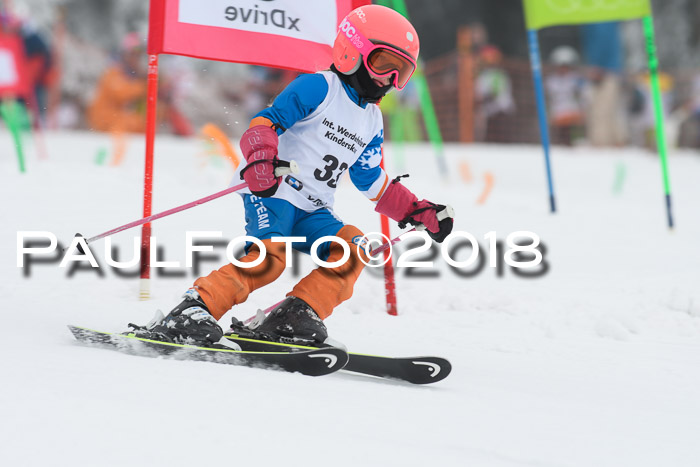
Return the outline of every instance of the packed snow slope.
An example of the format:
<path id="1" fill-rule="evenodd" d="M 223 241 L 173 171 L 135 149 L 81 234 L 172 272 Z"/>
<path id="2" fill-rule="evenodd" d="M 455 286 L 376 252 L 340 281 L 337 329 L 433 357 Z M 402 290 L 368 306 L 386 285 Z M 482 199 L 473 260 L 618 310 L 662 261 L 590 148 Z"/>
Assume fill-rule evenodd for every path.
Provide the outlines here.
<path id="1" fill-rule="evenodd" d="M 366 465 L 515 466 L 696 466 L 700 457 L 700 288 L 700 156 L 677 151 L 670 159 L 675 231 L 667 228 L 659 160 L 645 150 L 554 149 L 552 163 L 559 212 L 551 215 L 540 147 L 447 145 L 448 180 L 440 176 L 431 146 L 386 147 L 390 175 L 412 174 L 404 183 L 422 198 L 452 205 L 456 210 L 455 231 L 470 232 L 480 243 L 485 266 L 451 270 L 440 256 L 433 257 L 432 278 L 397 272 L 398 318 L 385 314 L 383 280 L 366 271 L 356 285 L 353 298 L 340 306 L 326 322 L 332 335 L 356 352 L 397 356 L 436 354 L 452 360 L 453 374 L 433 386 L 416 386 L 343 373 L 318 378 L 254 369 L 130 356 L 77 344 L 66 327 L 67 323 L 111 331 L 125 330 L 128 322 L 146 323 L 157 309 L 168 311 L 197 276 L 185 266 L 185 231 L 220 231 L 226 241 L 244 234 L 242 203 L 235 194 L 155 222 L 153 233 L 164 254 L 158 259 L 181 264 L 162 270 L 181 277 L 154 276 L 151 301 L 138 301 L 138 278 L 121 278 L 105 265 L 103 240 L 93 247 L 103 275 L 83 268 L 71 276 L 56 263 L 33 264 L 29 273 L 17 266 L 17 231 L 51 231 L 65 247 L 77 231 L 89 237 L 142 217 L 144 143 L 142 137 L 129 138 L 122 164 L 96 164 L 99 151 L 115 152 L 110 136 L 80 133 L 47 134 L 48 159 L 40 159 L 33 141 L 27 140 L 27 174 L 19 174 L 9 134 L 0 130 L 1 220 L 0 277 L 2 338 L 0 364 L 0 466 Z M 202 140 L 162 137 L 156 143 L 154 212 L 162 211 L 226 188 L 233 170 L 226 159 L 209 155 Z M 545 245 L 546 272 L 525 279 L 508 267 L 490 268 L 488 231 L 502 241 L 513 231 L 534 231 Z M 336 196 L 336 214 L 367 232 L 379 231 L 379 219 L 370 203 L 345 179 Z M 221 320 L 225 328 L 232 315 L 242 319 L 281 299 L 298 279 L 290 269 L 277 282 L 256 293 Z M 113 236 L 123 262 L 132 257 L 136 228 Z M 204 262 L 200 275 L 225 264 L 222 247 L 218 259 Z M 306 257 L 299 266 L 302 275 L 313 266 Z M 456 260 L 466 260 L 468 248 L 455 252 Z M 494 181 L 491 193 L 484 193 L 488 176 Z"/>

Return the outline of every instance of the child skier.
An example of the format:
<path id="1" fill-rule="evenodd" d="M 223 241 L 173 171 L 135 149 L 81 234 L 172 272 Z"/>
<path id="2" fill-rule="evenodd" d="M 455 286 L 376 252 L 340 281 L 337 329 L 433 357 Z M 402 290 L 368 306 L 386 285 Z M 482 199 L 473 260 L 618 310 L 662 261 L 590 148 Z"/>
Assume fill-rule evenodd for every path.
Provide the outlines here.
<path id="1" fill-rule="evenodd" d="M 333 63 L 330 70 L 300 76 L 278 95 L 273 104 L 256 115 L 241 140 L 242 152 L 247 162 L 237 173 L 247 182 L 248 189 L 241 191 L 245 208 L 246 234 L 260 240 L 265 248 L 265 259 L 256 267 L 242 268 L 229 264 L 197 280 L 183 296 L 184 300 L 165 317 L 141 330 L 150 337 L 173 342 L 210 346 L 222 340 L 223 332 L 217 321 L 233 306 L 244 302 L 251 292 L 276 280 L 286 268 L 286 245 L 277 237 L 305 237 L 305 241 L 294 241 L 293 248 L 308 254 L 314 241 L 325 236 L 338 236 L 350 245 L 350 260 L 336 268 L 318 267 L 295 285 L 285 300 L 273 309 L 256 331 L 272 340 L 300 342 L 312 345 L 324 343 L 328 335 L 322 320 L 328 317 L 336 306 L 351 297 L 354 284 L 368 259 L 364 251 L 354 245 L 364 236 L 357 227 L 343 223 L 332 211 L 334 193 L 341 176 L 347 170 L 354 185 L 376 205 L 375 210 L 399 222 L 425 227 L 434 240 L 442 242 L 452 229 L 453 221 L 444 206 L 420 200 L 397 180 L 390 180 L 380 165 L 382 157 L 383 127 L 381 112 L 376 104 L 391 88 L 403 89 L 414 72 L 419 51 L 418 35 L 410 23 L 394 10 L 375 4 L 354 9 L 341 23 L 333 49 Z M 318 258 L 334 263 L 343 257 L 344 249 L 339 243 L 325 242 L 318 249 Z M 298 162 L 300 173 L 283 177 L 275 176 L 274 169 L 282 163 L 278 156 Z M 260 247 L 249 243 L 241 263 L 255 262 L 261 255 Z"/>

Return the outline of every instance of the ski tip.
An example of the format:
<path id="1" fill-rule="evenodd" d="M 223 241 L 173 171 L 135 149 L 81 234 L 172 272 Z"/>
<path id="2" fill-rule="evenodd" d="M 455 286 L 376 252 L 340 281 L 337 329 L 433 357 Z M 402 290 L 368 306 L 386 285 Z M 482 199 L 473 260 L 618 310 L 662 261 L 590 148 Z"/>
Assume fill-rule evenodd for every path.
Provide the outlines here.
<path id="1" fill-rule="evenodd" d="M 76 336 L 80 333 L 83 328 L 81 328 L 77 326 L 71 325 L 67 325 L 68 328 L 74 336 Z"/>
<path id="2" fill-rule="evenodd" d="M 70 331 L 74 333 L 79 332 L 99 332 L 88 328 L 69 324 L 67 326 Z"/>
<path id="3" fill-rule="evenodd" d="M 95 337 L 97 333 L 90 329 L 77 326 L 73 325 L 66 325 L 76 340 L 83 343 L 92 343 L 96 340 Z"/>
<path id="4" fill-rule="evenodd" d="M 410 359 L 410 362 L 414 369 L 409 380 L 408 381 L 414 384 L 431 384 L 443 380 L 451 373 L 452 369 L 451 363 L 446 359 L 438 357 L 421 357 Z"/>

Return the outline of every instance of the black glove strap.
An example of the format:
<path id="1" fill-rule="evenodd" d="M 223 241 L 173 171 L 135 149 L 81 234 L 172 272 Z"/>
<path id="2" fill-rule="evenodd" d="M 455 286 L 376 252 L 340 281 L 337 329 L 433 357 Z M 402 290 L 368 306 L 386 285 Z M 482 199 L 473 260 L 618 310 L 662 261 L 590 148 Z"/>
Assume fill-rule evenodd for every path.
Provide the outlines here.
<path id="1" fill-rule="evenodd" d="M 275 158 L 271 160 L 267 159 L 259 160 L 249 163 L 241 170 L 240 175 L 240 179 L 243 180 L 244 178 L 244 173 L 250 168 L 257 164 L 269 162 L 273 164 L 273 175 L 276 168 L 280 167 L 289 168 L 290 166 L 290 162 L 281 160 Z"/>
<path id="2" fill-rule="evenodd" d="M 441 244 L 451 232 L 454 224 L 454 219 L 450 216 L 448 210 L 448 217 L 438 221 L 439 228 L 438 232 L 432 232 L 426 229 L 426 233 L 435 241 Z M 408 222 L 415 226 L 415 225 L 420 224 L 411 217 L 427 210 L 434 210 L 438 213 L 447 208 L 445 205 L 439 205 L 429 202 L 430 206 L 418 209 L 415 210 L 398 224 L 401 229 L 405 228 Z"/>
<path id="3" fill-rule="evenodd" d="M 437 212 L 439 208 L 439 206 L 433 203 L 429 202 L 430 206 L 428 206 L 414 210 L 398 223 L 399 228 L 402 229 L 406 228 L 407 224 L 411 223 L 410 224 L 415 226 L 420 223 L 415 221 L 414 216 L 419 214 L 427 210 L 433 210 Z M 414 206 L 417 204 L 413 202 Z"/>

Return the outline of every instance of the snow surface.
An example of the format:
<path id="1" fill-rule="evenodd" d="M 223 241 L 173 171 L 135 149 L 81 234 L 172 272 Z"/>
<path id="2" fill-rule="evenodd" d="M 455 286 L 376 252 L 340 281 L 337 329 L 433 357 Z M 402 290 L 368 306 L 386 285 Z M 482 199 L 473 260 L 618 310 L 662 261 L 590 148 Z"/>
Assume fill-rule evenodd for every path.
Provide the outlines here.
<path id="1" fill-rule="evenodd" d="M 154 278 L 151 301 L 138 302 L 138 280 L 79 270 L 72 279 L 56 264 L 35 265 L 28 279 L 16 265 L 18 230 L 52 231 L 65 246 L 77 231 L 89 237 L 141 217 L 144 139 L 130 138 L 124 163 L 117 167 L 93 163 L 99 150 L 112 147 L 109 136 L 84 133 L 48 133 L 49 159 L 39 161 L 33 141 L 27 141 L 28 173 L 19 175 L 8 133 L 0 132 L 1 241 L 0 258 L 3 339 L 0 360 L 0 466 L 270 465 L 689 466 L 700 465 L 700 335 L 699 248 L 700 159 L 695 153 L 674 153 L 670 162 L 677 229 L 667 230 L 658 159 L 644 150 L 554 149 L 553 169 L 560 213 L 549 214 L 541 149 L 527 146 L 446 146 L 450 182 L 440 180 L 430 145 L 407 146 L 405 169 L 389 159 L 389 172 L 413 174 L 405 183 L 422 197 L 455 206 L 455 230 L 472 232 L 486 249 L 485 233 L 495 230 L 499 239 L 516 230 L 530 230 L 542 236 L 550 269 L 543 277 L 525 280 L 506 268 L 502 278 L 488 267 L 473 278 L 458 277 L 439 260 L 440 279 L 398 277 L 399 318 L 384 313 L 383 282 L 367 272 L 359 280 L 353 298 L 340 306 L 327 321 L 331 334 L 357 352 L 402 356 L 431 353 L 451 359 L 453 375 L 433 386 L 416 386 L 343 373 L 321 378 L 205 363 L 149 359 L 81 346 L 69 334 L 67 323 L 120 332 L 128 322 L 146 323 L 157 308 L 167 312 L 194 278 L 189 270 L 183 278 Z M 232 171 L 225 161 L 206 156 L 202 141 L 161 137 L 156 142 L 155 213 L 226 188 Z M 233 195 L 156 222 L 153 230 L 169 261 L 184 261 L 184 231 L 222 231 L 227 240 L 243 234 L 242 203 Z M 337 194 L 336 213 L 367 232 L 379 230 L 379 221 L 369 202 L 345 180 Z M 291 271 L 230 313 L 241 319 L 281 299 L 296 281 Z M 138 229 L 117 234 L 114 240 L 128 258 Z M 483 205 L 477 205 L 487 171 L 495 176 L 494 190 Z M 465 163 L 474 178 L 468 184 L 459 175 Z M 614 192 L 615 178 L 626 173 L 621 192 Z M 103 241 L 96 242 L 95 255 L 104 263 Z M 209 261 L 204 273 L 219 265 Z"/>

